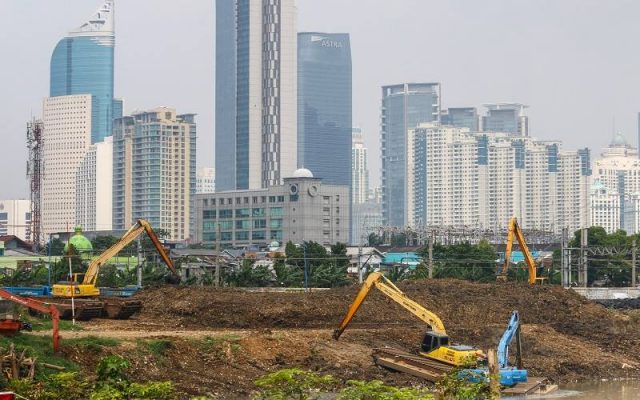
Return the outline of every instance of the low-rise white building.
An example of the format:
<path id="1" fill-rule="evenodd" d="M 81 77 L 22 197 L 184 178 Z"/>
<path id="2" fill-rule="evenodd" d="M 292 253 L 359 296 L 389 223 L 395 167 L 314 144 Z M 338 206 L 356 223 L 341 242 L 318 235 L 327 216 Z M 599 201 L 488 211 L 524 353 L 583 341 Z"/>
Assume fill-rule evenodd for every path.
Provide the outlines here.
<path id="1" fill-rule="evenodd" d="M 31 200 L 0 200 L 0 236 L 13 235 L 25 241 L 31 241 L 32 224 L 31 215 Z"/>

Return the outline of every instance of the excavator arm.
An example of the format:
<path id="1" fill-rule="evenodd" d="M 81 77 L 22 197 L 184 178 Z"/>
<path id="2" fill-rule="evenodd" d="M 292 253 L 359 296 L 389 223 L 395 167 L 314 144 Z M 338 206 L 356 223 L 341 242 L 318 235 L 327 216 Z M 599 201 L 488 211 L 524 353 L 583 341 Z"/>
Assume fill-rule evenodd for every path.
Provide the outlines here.
<path id="1" fill-rule="evenodd" d="M 32 309 L 46 314 L 50 314 L 52 318 L 53 338 L 53 348 L 56 353 L 59 349 L 59 312 L 55 305 L 43 303 L 32 299 L 19 296 L 0 288 L 0 298 L 2 298 Z"/>
<path id="2" fill-rule="evenodd" d="M 505 252 L 505 261 L 501 273 L 498 278 L 506 281 L 507 271 L 510 263 L 512 246 L 514 237 L 514 235 L 519 244 L 528 268 L 528 280 L 529 284 L 535 284 L 537 276 L 537 272 L 535 262 L 531 254 L 523 234 L 516 217 L 512 217 L 509 223 L 507 242 Z"/>
<path id="3" fill-rule="evenodd" d="M 499 343 L 497 351 L 498 361 L 500 368 L 507 368 L 508 364 L 508 347 L 512 341 L 518 329 L 519 325 L 519 315 L 518 311 L 513 311 L 507 328 L 503 334 Z"/>
<path id="4" fill-rule="evenodd" d="M 376 287 L 384 294 L 430 326 L 431 330 L 442 335 L 446 335 L 446 331 L 443 323 L 438 316 L 409 298 L 395 285 L 383 275 L 378 272 L 373 272 L 368 277 L 361 288 L 354 301 L 349 308 L 347 313 L 338 327 L 333 334 L 333 338 L 338 340 L 353 318 L 372 287 Z"/>
<path id="5" fill-rule="evenodd" d="M 82 285 L 95 285 L 100 267 L 113 257 L 117 255 L 121 250 L 137 238 L 141 234 L 145 231 L 151 240 L 154 246 L 169 269 L 174 277 L 178 277 L 177 271 L 172 262 L 151 226 L 147 221 L 141 219 L 123 235 L 121 239 L 91 262 L 84 276 Z"/>

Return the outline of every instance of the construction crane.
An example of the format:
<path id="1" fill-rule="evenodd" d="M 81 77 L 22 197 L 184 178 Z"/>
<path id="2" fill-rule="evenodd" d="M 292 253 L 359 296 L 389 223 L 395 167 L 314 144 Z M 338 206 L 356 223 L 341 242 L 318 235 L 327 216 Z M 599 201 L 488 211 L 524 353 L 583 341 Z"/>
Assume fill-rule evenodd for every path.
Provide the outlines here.
<path id="1" fill-rule="evenodd" d="M 351 305 L 342 321 L 332 335 L 337 341 L 351 321 L 372 287 L 376 287 L 384 294 L 423 321 L 428 324 L 429 328 L 422 341 L 420 355 L 455 366 L 476 366 L 477 360 L 486 357 L 482 351 L 465 345 L 451 345 L 443 323 L 437 315 L 409 298 L 394 284 L 380 273 L 374 271 L 368 277 Z"/>
<path id="2" fill-rule="evenodd" d="M 45 303 L 29 298 L 25 298 L 12 293 L 3 289 L 0 289 L 0 298 L 2 298 L 40 312 L 51 315 L 53 332 L 52 331 L 53 345 L 53 349 L 56 353 L 59 349 L 59 321 L 60 317 L 59 312 L 55 305 Z"/>
<path id="3" fill-rule="evenodd" d="M 497 280 L 507 282 L 507 271 L 510 264 L 514 235 L 519 244 L 528 268 L 528 284 L 535 284 L 537 280 L 537 274 L 535 262 L 530 252 L 522 231 L 517 221 L 517 217 L 512 217 L 509 223 L 507 241 L 505 252 L 505 260 L 501 272 L 497 275 Z"/>
<path id="4" fill-rule="evenodd" d="M 519 337 L 520 331 L 520 320 L 518 311 L 513 311 L 507 327 L 502 336 L 497 349 L 498 365 L 500 369 L 500 385 L 512 386 L 518 383 L 527 381 L 528 377 L 528 373 L 526 369 L 522 369 L 519 342 L 519 338 L 517 351 L 518 367 L 510 367 L 508 363 L 509 357 L 509 346 L 515 337 Z M 481 380 L 488 380 L 488 368 L 465 369 L 461 371 L 460 376 L 473 382 L 477 382 Z"/>
<path id="5" fill-rule="evenodd" d="M 93 260 L 92 260 L 84 274 L 80 273 L 73 274 L 71 281 L 58 283 L 52 286 L 52 294 L 56 297 L 95 297 L 100 296 L 100 290 L 96 285 L 98 274 L 101 267 L 131 242 L 145 231 L 151 241 L 172 274 L 168 279 L 170 283 L 178 283 L 180 280 L 178 273 L 172 261 L 163 247 L 148 221 L 140 219 L 116 243 Z"/>

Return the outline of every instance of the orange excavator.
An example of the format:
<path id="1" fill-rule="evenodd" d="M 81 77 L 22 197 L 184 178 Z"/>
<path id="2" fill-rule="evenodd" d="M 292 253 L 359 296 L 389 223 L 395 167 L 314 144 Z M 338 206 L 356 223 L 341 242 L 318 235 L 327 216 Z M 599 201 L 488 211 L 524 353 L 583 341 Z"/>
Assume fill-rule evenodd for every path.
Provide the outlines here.
<path id="1" fill-rule="evenodd" d="M 60 316 L 57 307 L 54 305 L 45 303 L 29 298 L 25 298 L 12 293 L 3 289 L 0 289 L 0 298 L 2 298 L 29 308 L 39 312 L 51 315 L 53 331 L 52 335 L 53 337 L 53 349 L 55 353 L 59 350 L 59 320 Z M 22 327 L 22 323 L 14 320 L 20 325 L 13 325 L 17 328 L 14 333 L 16 333 Z"/>
<path id="2" fill-rule="evenodd" d="M 511 254 L 513 243 L 514 235 L 519 244 L 524 257 L 524 260 L 528 268 L 528 284 L 535 284 L 538 279 L 535 262 L 532 256 L 524 237 L 522 230 L 519 225 L 516 217 L 512 217 L 509 222 L 507 242 L 506 246 L 504 263 L 501 272 L 497 275 L 497 280 L 505 282 L 507 281 L 507 271 L 511 261 Z"/>

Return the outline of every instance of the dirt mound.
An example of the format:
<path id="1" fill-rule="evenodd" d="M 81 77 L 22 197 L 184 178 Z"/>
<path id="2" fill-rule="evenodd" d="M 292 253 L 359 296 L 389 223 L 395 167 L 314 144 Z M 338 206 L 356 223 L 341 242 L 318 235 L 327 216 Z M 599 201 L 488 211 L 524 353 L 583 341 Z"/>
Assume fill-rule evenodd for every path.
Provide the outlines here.
<path id="1" fill-rule="evenodd" d="M 635 298 L 633 299 L 622 299 L 600 300 L 596 300 L 597 303 L 602 305 L 608 308 L 629 310 L 636 309 L 640 309 L 640 298 Z"/>
<path id="2" fill-rule="evenodd" d="M 496 284 L 480 284 L 454 280 L 406 281 L 399 286 L 411 298 L 438 314 L 442 319 L 450 336 L 454 341 L 486 348 L 496 346 L 512 310 L 519 310 L 523 324 L 525 365 L 532 375 L 543 375 L 559 381 L 620 377 L 639 377 L 640 358 L 636 350 L 640 344 L 639 318 L 611 310 L 591 302 L 574 293 L 555 286 L 530 286 L 516 283 Z M 142 323 L 159 323 L 166 327 L 185 329 L 264 329 L 327 330 L 317 338 L 325 346 L 357 346 L 360 350 L 385 345 L 412 350 L 417 348 L 425 328 L 424 324 L 377 291 L 372 291 L 339 342 L 334 344 L 330 338 L 331 331 L 339 323 L 360 287 L 351 287 L 308 293 L 252 292 L 237 290 L 185 287 L 167 287 L 142 291 L 135 296 L 145 304 L 138 320 Z M 332 352 L 323 350 L 318 356 L 321 361 L 281 357 L 284 366 L 302 366 L 316 369 L 333 368 L 342 362 L 331 356 Z M 372 366 L 364 376 L 376 376 L 377 369 Z M 292 346 L 296 339 L 304 334 L 289 336 L 288 343 Z M 274 361 L 267 369 L 279 367 Z"/>

